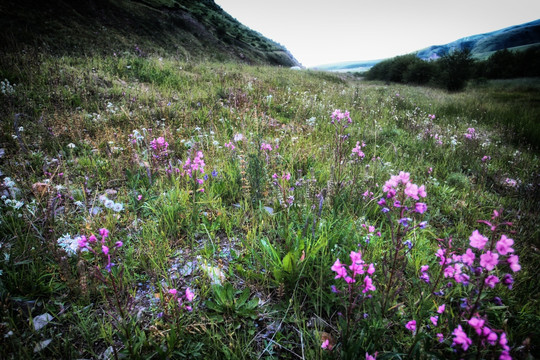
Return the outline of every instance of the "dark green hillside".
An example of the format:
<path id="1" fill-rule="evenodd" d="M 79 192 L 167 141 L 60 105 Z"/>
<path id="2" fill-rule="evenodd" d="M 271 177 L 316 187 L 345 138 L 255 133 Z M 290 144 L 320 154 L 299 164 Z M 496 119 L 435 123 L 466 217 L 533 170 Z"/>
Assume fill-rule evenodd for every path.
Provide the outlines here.
<path id="1" fill-rule="evenodd" d="M 298 63 L 284 47 L 268 39 L 244 26 L 225 12 L 211 0 L 196 1 L 192 0 L 143 0 L 139 1 L 117 0 L 84 0 L 72 2 L 59 0 L 37 1 L 33 0 L 9 1 L 0 4 L 0 20 L 4 28 L 0 36 L 0 50 L 19 50 L 28 47 L 36 48 L 39 52 L 48 52 L 60 55 L 69 54 L 93 55 L 97 53 L 111 54 L 127 51 L 144 55 L 149 52 L 175 54 L 181 60 L 230 60 L 253 64 L 263 64 L 293 66 Z"/>

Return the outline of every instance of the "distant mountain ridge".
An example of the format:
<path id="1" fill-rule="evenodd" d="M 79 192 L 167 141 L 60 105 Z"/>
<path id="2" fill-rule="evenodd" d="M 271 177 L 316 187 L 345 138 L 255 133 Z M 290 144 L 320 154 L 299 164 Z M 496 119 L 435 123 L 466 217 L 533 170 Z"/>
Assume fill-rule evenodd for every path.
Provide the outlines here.
<path id="1" fill-rule="evenodd" d="M 417 57 L 424 59 L 431 59 L 443 56 L 455 50 L 460 50 L 469 49 L 473 58 L 478 58 L 485 59 L 494 52 L 505 49 L 511 50 L 540 44 L 540 19 L 534 21 L 501 29 L 491 32 L 465 37 L 444 45 L 436 45 L 417 51 Z"/>
<path id="2" fill-rule="evenodd" d="M 473 35 L 459 39 L 450 43 L 442 45 L 435 45 L 413 52 L 420 58 L 425 60 L 436 59 L 449 53 L 455 50 L 460 50 L 469 49 L 473 58 L 480 59 L 486 59 L 496 51 L 505 49 L 518 51 L 523 50 L 532 46 L 540 46 L 540 19 L 533 21 L 482 34 Z M 316 66 L 314 69 L 330 71 L 350 72 L 355 71 L 366 71 L 377 63 L 385 59 L 378 60 L 352 61 Z"/>
<path id="3" fill-rule="evenodd" d="M 74 1 L 56 0 L 5 0 L 0 3 L 0 22 L 4 25 L 0 37 L 0 52 L 6 50 L 20 50 L 28 48 L 60 55 L 67 54 L 79 54 L 88 55 L 94 53 L 109 54 L 125 52 L 170 54 L 186 60 L 236 61 L 251 64 L 263 64 L 287 66 L 300 65 L 285 47 L 246 27 L 224 11 L 212 0 L 78 0 Z"/>

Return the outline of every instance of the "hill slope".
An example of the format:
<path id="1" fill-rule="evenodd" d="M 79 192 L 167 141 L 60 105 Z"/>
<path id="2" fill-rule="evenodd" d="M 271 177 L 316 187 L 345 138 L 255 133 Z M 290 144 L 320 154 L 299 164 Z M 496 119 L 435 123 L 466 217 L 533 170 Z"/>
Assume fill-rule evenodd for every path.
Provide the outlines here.
<path id="1" fill-rule="evenodd" d="M 7 0 L 0 5 L 0 19 L 4 26 L 4 30 L 0 36 L 0 49 L 21 49 L 27 47 L 35 47 L 39 50 L 61 55 L 77 53 L 88 55 L 97 52 L 109 53 L 127 51 L 142 53 L 175 53 L 181 60 L 230 60 L 254 64 L 266 64 L 288 66 L 299 65 L 293 56 L 282 46 L 264 37 L 260 34 L 244 26 L 225 12 L 211 0 L 198 1 L 194 0 L 82 0 L 75 2 L 56 0 L 41 1 L 29 0 Z"/>
<path id="2" fill-rule="evenodd" d="M 506 49 L 521 49 L 528 46 L 540 44 L 540 19 L 538 20 L 510 27 L 487 33 L 465 37 L 444 45 L 435 45 L 421 50 L 417 52 L 417 56 L 423 59 L 437 58 L 455 50 L 460 50 L 469 49 L 473 58 L 483 59 L 488 57 L 495 51 Z"/>
<path id="3" fill-rule="evenodd" d="M 435 59 L 455 50 L 469 49 L 473 58 L 480 59 L 487 59 L 490 55 L 499 50 L 506 49 L 519 51 L 524 50 L 532 46 L 540 45 L 540 19 L 535 21 L 509 27 L 492 32 L 465 37 L 444 45 L 434 45 L 418 51 L 416 53 L 418 57 L 425 60 L 430 59 Z M 357 61 L 351 61 L 317 66 L 316 68 L 320 70 L 345 72 L 360 71 L 365 71 L 384 59 L 379 60 Z"/>

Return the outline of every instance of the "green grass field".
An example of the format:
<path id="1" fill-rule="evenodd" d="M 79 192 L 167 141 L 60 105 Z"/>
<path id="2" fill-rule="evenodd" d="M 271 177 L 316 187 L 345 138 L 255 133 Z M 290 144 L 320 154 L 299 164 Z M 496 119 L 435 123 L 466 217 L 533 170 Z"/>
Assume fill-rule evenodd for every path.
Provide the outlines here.
<path id="1" fill-rule="evenodd" d="M 104 57 L 53 57 L 31 52 L 7 54 L 0 59 L 0 176 L 0 357 L 4 359 L 50 358 L 358 359 L 376 355 L 378 359 L 535 358 L 540 341 L 539 244 L 540 163 L 538 159 L 540 106 L 538 78 L 470 85 L 465 92 L 451 94 L 438 89 L 385 85 L 327 73 L 230 64 L 181 62 L 172 58 L 123 53 Z"/>

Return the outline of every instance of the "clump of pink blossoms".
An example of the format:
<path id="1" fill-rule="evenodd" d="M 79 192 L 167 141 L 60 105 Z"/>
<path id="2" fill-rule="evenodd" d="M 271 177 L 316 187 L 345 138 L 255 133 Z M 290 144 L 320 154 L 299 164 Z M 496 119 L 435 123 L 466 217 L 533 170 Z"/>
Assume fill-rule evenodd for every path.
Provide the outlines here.
<path id="1" fill-rule="evenodd" d="M 152 150 L 152 155 L 155 160 L 159 161 L 163 161 L 167 158 L 168 154 L 168 148 L 169 144 L 165 141 L 164 137 L 160 137 L 156 139 L 154 139 L 150 142 L 150 146 Z"/>
<path id="2" fill-rule="evenodd" d="M 184 294 L 179 293 L 178 290 L 173 288 L 168 290 L 168 294 L 172 297 L 172 300 L 178 303 L 178 306 L 181 310 L 182 308 L 188 311 L 192 311 L 192 307 L 190 305 L 186 304 L 186 302 L 188 303 L 192 302 L 195 296 L 193 292 L 190 288 L 186 288 Z"/>
<path id="3" fill-rule="evenodd" d="M 109 273 L 112 267 L 116 265 L 111 262 L 111 256 L 113 256 L 119 248 L 123 246 L 123 241 L 117 241 L 113 243 L 109 238 L 109 231 L 105 228 L 101 228 L 99 232 L 101 238 L 98 242 L 98 238 L 93 234 L 88 237 L 82 235 L 78 241 L 78 245 L 80 250 L 87 250 L 96 256 L 104 258 L 107 262 L 105 268 Z"/>
<path id="4" fill-rule="evenodd" d="M 203 159 L 204 157 L 202 151 L 197 151 L 196 156 L 192 159 L 188 157 L 183 166 L 183 171 L 182 175 L 194 179 L 198 185 L 202 185 L 204 182 L 204 176 L 203 178 L 205 172 L 204 168 L 206 164 Z M 204 192 L 204 188 L 201 188 L 197 191 Z"/>
<path id="5" fill-rule="evenodd" d="M 343 278 L 346 283 L 349 284 L 355 283 L 357 275 L 362 275 L 367 274 L 364 278 L 361 286 L 362 290 L 362 293 L 366 293 L 370 291 L 375 291 L 376 289 L 370 276 L 375 272 L 375 268 L 373 263 L 368 265 L 362 260 L 362 256 L 360 251 L 357 252 L 351 251 L 350 255 L 351 263 L 348 267 L 350 271 L 348 271 L 346 265 L 340 263 L 339 257 L 330 269 L 336 273 L 335 279 Z"/>

